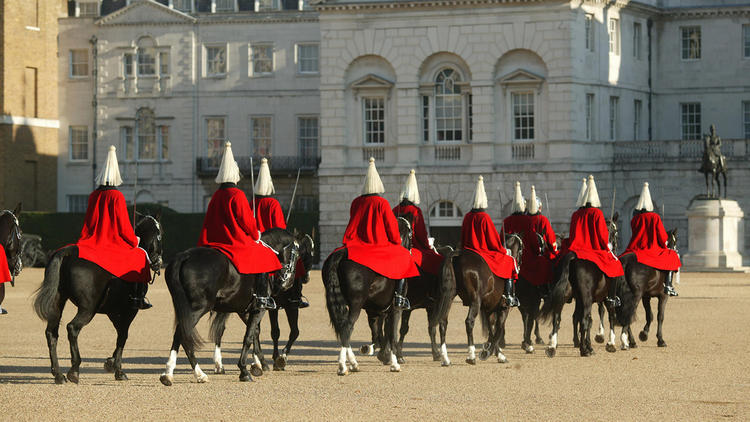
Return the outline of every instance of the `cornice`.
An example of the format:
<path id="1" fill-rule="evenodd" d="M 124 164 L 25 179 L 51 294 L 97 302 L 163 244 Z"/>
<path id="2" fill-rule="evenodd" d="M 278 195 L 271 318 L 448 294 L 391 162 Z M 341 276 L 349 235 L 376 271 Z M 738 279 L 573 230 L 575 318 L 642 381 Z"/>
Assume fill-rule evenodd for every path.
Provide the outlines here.
<path id="1" fill-rule="evenodd" d="M 328 3 L 324 0 L 311 4 L 319 11 L 334 12 L 345 11 L 382 10 L 413 9 L 436 8 L 465 7 L 470 7 L 494 5 L 538 4 L 551 3 L 564 3 L 560 0 L 439 0 L 417 1 L 402 1 L 397 0 L 390 2 L 350 3 Z"/>
<path id="2" fill-rule="evenodd" d="M 173 9 L 151 0 L 135 0 L 125 7 L 107 15 L 95 21 L 95 24 L 100 25 L 133 25 L 130 23 L 109 23 L 113 20 L 128 13 L 135 8 L 142 7 L 150 7 L 161 12 L 166 13 L 183 20 L 182 24 L 189 24 L 195 22 L 196 18 L 177 10 Z M 144 22 L 141 24 L 176 24 L 176 22 Z"/>

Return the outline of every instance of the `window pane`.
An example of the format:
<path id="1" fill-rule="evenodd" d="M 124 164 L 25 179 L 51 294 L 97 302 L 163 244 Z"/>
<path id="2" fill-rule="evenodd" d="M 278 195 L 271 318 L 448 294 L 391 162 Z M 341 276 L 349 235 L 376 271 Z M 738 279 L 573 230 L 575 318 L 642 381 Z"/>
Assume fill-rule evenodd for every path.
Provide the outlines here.
<path id="1" fill-rule="evenodd" d="M 206 47 L 206 53 L 207 57 L 206 62 L 208 75 L 221 75 L 226 73 L 226 52 L 225 47 L 221 46 L 217 47 Z"/>
<path id="2" fill-rule="evenodd" d="M 252 64 L 253 74 L 256 75 L 268 74 L 273 72 L 273 46 L 269 45 L 254 45 L 251 47 L 252 53 Z"/>
<path id="3" fill-rule="evenodd" d="M 445 69 L 438 74 L 436 79 L 435 96 L 435 115 L 436 133 L 437 141 L 463 141 L 463 112 L 464 106 L 460 86 L 456 84 L 460 81 L 460 75 L 451 69 Z"/>
<path id="4" fill-rule="evenodd" d="M 147 108 L 141 108 L 136 115 L 136 128 L 138 136 L 138 144 L 137 159 L 142 160 L 155 160 L 157 157 L 157 149 L 156 134 L 155 117 L 153 111 Z"/>
<path id="5" fill-rule="evenodd" d="M 750 101 L 747 101 L 743 102 L 743 112 L 744 132 L 744 136 L 746 140 L 750 138 Z"/>
<path id="6" fill-rule="evenodd" d="M 138 75 L 155 75 L 155 51 L 149 47 L 144 49 L 139 49 L 137 57 L 138 61 Z"/>
<path id="7" fill-rule="evenodd" d="M 173 0 L 173 7 L 178 10 L 184 12 L 191 12 L 191 2 L 194 0 Z"/>
<path id="8" fill-rule="evenodd" d="M 170 58 L 168 52 L 160 52 L 159 54 L 159 58 L 160 74 L 163 75 L 168 75 L 169 73 L 169 62 Z"/>
<path id="9" fill-rule="evenodd" d="M 593 112 L 594 94 L 586 94 L 585 110 L 586 122 L 586 139 L 591 140 L 593 136 Z"/>
<path id="10" fill-rule="evenodd" d="M 585 48 L 590 51 L 594 51 L 594 35 L 593 14 L 585 14 Z"/>
<path id="11" fill-rule="evenodd" d="M 218 166 L 218 159 L 220 159 L 224 147 L 225 139 L 225 119 L 221 117 L 216 118 L 206 118 L 206 131 L 207 157 L 216 159 L 216 163 Z"/>
<path id="12" fill-rule="evenodd" d="M 165 160 L 169 160 L 169 126 L 159 126 L 159 135 L 160 139 L 159 139 L 161 147 L 161 154 L 160 159 Z"/>
<path id="13" fill-rule="evenodd" d="M 88 195 L 67 195 L 68 211 L 74 213 L 85 213 L 87 209 L 88 203 Z"/>
<path id="14" fill-rule="evenodd" d="M 123 74 L 126 76 L 132 76 L 133 74 L 133 54 L 129 53 L 125 53 L 123 56 Z"/>
<path id="15" fill-rule="evenodd" d="M 269 115 L 262 117 L 251 117 L 252 142 L 255 156 L 269 157 L 272 156 L 272 119 Z"/>
<path id="16" fill-rule="evenodd" d="M 216 0 L 215 5 L 216 3 L 215 9 L 217 12 L 224 11 L 234 11 L 234 0 Z"/>
<path id="17" fill-rule="evenodd" d="M 534 140 L 534 94 L 530 92 L 526 93 L 512 93 L 513 131 L 514 140 Z"/>
<path id="18" fill-rule="evenodd" d="M 84 2 L 78 1 L 79 13 L 79 17 L 96 17 L 99 15 L 98 8 L 98 1 L 90 2 Z"/>
<path id="19" fill-rule="evenodd" d="M 88 49 L 77 49 L 75 50 L 70 50 L 70 75 L 74 77 L 84 77 L 88 76 Z"/>
<path id="20" fill-rule="evenodd" d="M 385 140 L 385 125 L 384 102 L 384 98 L 380 97 L 374 98 L 363 98 L 363 113 L 364 117 L 363 121 L 364 125 L 364 140 L 366 144 L 383 144 Z"/>
<path id="21" fill-rule="evenodd" d="M 701 103 L 681 103 L 682 125 L 682 140 L 694 140 L 701 139 Z"/>
<path id="22" fill-rule="evenodd" d="M 134 155 L 133 132 L 133 126 L 124 126 L 120 128 L 121 139 L 121 143 L 122 147 L 125 152 L 125 161 L 131 161 L 134 159 Z"/>
<path id="23" fill-rule="evenodd" d="M 743 37 L 744 53 L 744 57 L 746 58 L 750 58 L 750 25 L 743 25 Z"/>
<path id="24" fill-rule="evenodd" d="M 318 58 L 319 54 L 319 46 L 316 44 L 310 44 L 306 45 L 298 45 L 298 71 L 301 73 L 317 73 L 319 70 Z"/>
<path id="25" fill-rule="evenodd" d="M 298 117 L 298 142 L 302 159 L 304 165 L 313 165 L 317 164 L 319 136 L 319 130 L 318 117 Z"/>
<path id="26" fill-rule="evenodd" d="M 616 140 L 618 136 L 618 130 L 617 132 L 618 124 L 618 103 L 619 97 L 610 97 L 610 115 L 609 136 L 610 140 Z"/>
<path id="27" fill-rule="evenodd" d="M 88 160 L 88 130 L 87 126 L 70 126 L 70 142 L 71 160 Z"/>
<path id="28" fill-rule="evenodd" d="M 701 59 L 701 31 L 700 27 L 681 27 L 682 35 L 682 59 L 689 60 Z"/>
<path id="29" fill-rule="evenodd" d="M 616 55 L 620 54 L 619 46 L 620 42 L 619 37 L 619 19 L 610 18 L 609 23 L 609 52 Z"/>

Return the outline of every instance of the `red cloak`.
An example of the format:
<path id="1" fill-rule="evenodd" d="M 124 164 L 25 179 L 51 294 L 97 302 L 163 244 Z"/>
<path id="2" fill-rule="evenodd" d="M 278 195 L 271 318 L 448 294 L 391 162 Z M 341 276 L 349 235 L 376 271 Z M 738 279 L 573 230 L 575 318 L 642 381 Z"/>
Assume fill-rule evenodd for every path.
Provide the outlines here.
<path id="1" fill-rule="evenodd" d="M 262 233 L 272 228 L 277 228 L 286 229 L 286 223 L 281 206 L 277 199 L 269 196 L 256 196 L 255 201 L 255 216 L 258 229 Z"/>
<path id="2" fill-rule="evenodd" d="M 510 234 L 521 234 L 527 231 L 528 220 L 528 216 L 523 214 L 516 214 L 514 213 L 503 220 L 502 232 Z M 526 243 L 525 239 L 522 240 Z"/>
<path id="3" fill-rule="evenodd" d="M 12 280 L 4 248 L 1 244 L 0 247 L 0 283 L 4 283 Z"/>
<path id="4" fill-rule="evenodd" d="M 624 275 L 622 265 L 615 255 L 609 249 L 608 242 L 609 234 L 604 215 L 600 209 L 593 207 L 585 207 L 575 211 L 571 218 L 570 232 L 567 246 L 569 250 L 575 253 L 577 258 L 591 261 L 608 277 L 615 277 Z"/>
<path id="5" fill-rule="evenodd" d="M 551 282 L 554 274 L 554 265 L 553 263 L 557 256 L 556 243 L 555 245 L 556 237 L 548 218 L 541 214 L 527 216 L 527 230 L 524 239 L 524 250 L 522 256 L 520 276 L 535 286 L 546 284 Z M 544 240 L 546 250 L 544 255 L 537 255 L 540 247 L 537 233 L 541 234 Z"/>
<path id="6" fill-rule="evenodd" d="M 621 256 L 630 253 L 636 253 L 637 262 L 660 270 L 675 271 L 681 267 L 681 262 L 677 252 L 666 247 L 668 237 L 660 216 L 654 212 L 645 212 L 635 215 L 631 221 L 632 236 L 628 246 Z"/>
<path id="7" fill-rule="evenodd" d="M 138 247 L 138 241 L 131 223 L 123 194 L 114 187 L 105 187 L 94 190 L 89 197 L 88 206 L 83 227 L 77 245 L 79 252 L 79 258 L 93 262 L 116 277 L 129 282 L 139 282 L 144 283 L 150 281 L 149 264 L 147 253 L 142 249 Z"/>
<path id="8" fill-rule="evenodd" d="M 411 252 L 417 265 L 424 271 L 433 275 L 438 275 L 442 263 L 444 258 L 430 247 L 425 224 L 422 212 L 420 208 L 410 203 L 403 203 L 393 208 L 393 212 L 396 217 L 403 217 L 412 222 L 412 229 L 413 231 Z"/>
<path id="9" fill-rule="evenodd" d="M 348 259 L 367 267 L 379 274 L 390 279 L 399 279 L 419 276 L 419 271 L 413 258 L 407 249 L 402 246 L 396 218 L 393 213 L 387 200 L 378 195 L 363 195 L 358 197 L 352 202 L 350 210 L 350 220 L 343 238 L 343 244 L 348 252 Z"/>
<path id="10" fill-rule="evenodd" d="M 201 234 L 198 242 L 198 246 L 214 248 L 225 254 L 231 261 L 239 273 L 246 274 L 268 273 L 281 269 L 281 265 L 276 254 L 273 250 L 260 242 L 260 234 L 245 194 L 235 186 L 220 187 L 213 195 L 207 210 Z"/>
<path id="11" fill-rule="evenodd" d="M 462 233 L 461 244 L 463 249 L 471 250 L 481 256 L 495 275 L 501 278 L 509 279 L 517 279 L 515 259 L 509 255 L 503 245 L 500 236 L 489 215 L 483 211 L 473 210 L 465 214 L 462 225 Z"/>

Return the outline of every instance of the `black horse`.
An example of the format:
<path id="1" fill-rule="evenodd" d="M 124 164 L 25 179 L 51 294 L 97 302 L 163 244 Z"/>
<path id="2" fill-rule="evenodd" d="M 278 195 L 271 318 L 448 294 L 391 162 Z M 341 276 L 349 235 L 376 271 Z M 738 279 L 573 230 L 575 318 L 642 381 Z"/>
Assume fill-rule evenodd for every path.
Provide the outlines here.
<path id="1" fill-rule="evenodd" d="M 201 383 L 207 381 L 207 376 L 200 368 L 195 357 L 195 350 L 203 343 L 195 328 L 201 317 L 210 311 L 225 313 L 238 313 L 247 315 L 247 325 L 238 366 L 240 370 L 240 381 L 253 381 L 246 367 L 247 354 L 257 333 L 257 327 L 266 310 L 256 298 L 286 290 L 292 285 L 295 266 L 298 257 L 299 245 L 292 234 L 282 229 L 271 229 L 261 234 L 261 240 L 279 253 L 282 266 L 279 277 L 271 277 L 269 284 L 267 274 L 240 274 L 228 258 L 221 252 L 215 249 L 204 247 L 196 247 L 180 253 L 168 264 L 165 274 L 166 282 L 171 295 L 175 312 L 176 326 L 166 370 L 159 379 L 164 385 L 171 386 L 174 380 L 173 374 L 180 345 L 183 347 L 193 370 L 197 382 Z"/>
<path id="2" fill-rule="evenodd" d="M 299 328 L 298 324 L 299 310 L 298 306 L 290 306 L 290 300 L 295 298 L 295 293 L 292 288 L 285 291 L 281 291 L 272 296 L 277 305 L 277 309 L 272 309 L 268 311 L 271 328 L 271 334 L 274 347 L 273 352 L 274 370 L 284 370 L 288 360 L 288 356 L 294 343 L 299 335 Z M 225 372 L 222 361 L 221 348 L 221 341 L 229 314 L 217 312 L 214 316 L 211 325 L 211 339 L 215 342 L 214 361 L 216 374 L 224 374 Z M 305 272 L 299 279 L 295 279 L 295 283 L 306 284 L 309 280 L 309 272 L 312 268 L 314 252 L 314 241 L 310 235 L 306 234 L 297 239 L 299 246 L 299 257 Z M 257 327 L 258 333 L 254 340 L 253 361 L 251 365 L 251 375 L 261 376 L 263 372 L 269 369 L 261 349 L 259 339 L 260 327 Z M 279 313 L 279 308 L 284 308 L 290 329 L 288 342 L 280 352 L 278 348 L 280 333 L 278 317 Z M 249 314 L 239 313 L 239 317 L 245 322 L 248 320 Z"/>
<path id="3" fill-rule="evenodd" d="M 38 316 L 48 323 L 45 332 L 51 361 L 52 373 L 57 384 L 66 383 L 66 378 L 60 370 L 57 355 L 58 330 L 64 306 L 69 299 L 78 309 L 76 316 L 67 325 L 72 365 L 67 374 L 67 380 L 78 384 L 81 359 L 78 344 L 78 336 L 82 328 L 91 321 L 96 314 L 106 314 L 117 331 L 116 347 L 111 357 L 106 360 L 104 366 L 108 372 L 114 372 L 115 380 L 127 380 L 127 376 L 122 370 L 122 354 L 128 335 L 129 327 L 138 312 L 132 305 L 130 298 L 135 284 L 117 278 L 96 264 L 78 257 L 78 246 L 70 245 L 55 251 L 46 266 L 44 280 L 35 294 L 34 308 Z M 151 268 L 157 274 L 162 266 L 162 231 L 159 222 L 160 215 L 141 217 L 135 228 L 135 233 L 140 239 L 139 245 L 147 252 Z"/>
<path id="4" fill-rule="evenodd" d="M 348 259 L 346 248 L 332 252 L 325 261 L 322 270 L 322 277 L 325 288 L 327 308 L 330 320 L 341 348 L 338 360 L 338 375 L 346 375 L 349 371 L 358 372 L 359 367 L 350 344 L 351 333 L 362 309 L 370 315 L 385 315 L 385 334 L 381 342 L 381 355 L 390 357 L 390 370 L 398 373 L 401 369 L 393 350 L 398 340 L 398 329 L 402 310 L 391 305 L 398 280 L 387 278 L 362 265 Z M 402 246 L 410 249 L 412 232 L 410 224 L 403 217 L 398 217 Z"/>
<path id="5" fill-rule="evenodd" d="M 457 294 L 469 309 L 465 322 L 468 346 L 468 355 L 466 362 L 472 365 L 476 364 L 476 350 L 473 338 L 473 330 L 476 317 L 480 314 L 483 330 L 489 336 L 479 356 L 480 360 L 485 360 L 491 356 L 496 356 L 499 363 L 506 363 L 507 359 L 503 353 L 500 344 L 505 334 L 505 321 L 509 312 L 509 308 L 502 299 L 505 289 L 505 280 L 494 275 L 482 257 L 476 253 L 468 250 L 460 250 L 448 256 L 444 262 L 441 275 L 452 288 L 451 299 Z M 520 267 L 523 242 L 520 236 L 516 234 L 505 234 L 505 246 L 516 261 L 516 265 Z M 446 311 L 440 325 L 447 324 L 448 311 Z"/>
<path id="6" fill-rule="evenodd" d="M 617 308 L 615 312 L 609 312 L 610 331 L 610 338 L 606 348 L 610 353 L 616 351 L 614 343 L 614 325 L 628 326 L 635 314 L 636 300 L 624 277 L 608 277 L 593 263 L 587 260 L 577 259 L 575 253 L 571 252 L 560 258 L 555 272 L 555 280 L 550 293 L 541 310 L 541 318 L 546 319 L 552 318 L 552 331 L 546 352 L 548 357 L 555 357 L 557 345 L 557 334 L 559 330 L 561 313 L 563 305 L 574 297 L 576 302 L 573 318 L 574 326 L 574 345 L 580 348 L 580 356 L 590 356 L 593 352 L 590 336 L 590 331 L 592 322 L 591 313 L 591 308 L 594 302 L 602 302 L 608 294 L 610 283 L 615 283 L 616 293 L 621 299 L 621 306 Z M 617 219 L 616 214 L 612 221 L 608 221 L 610 236 L 610 243 L 616 240 L 617 234 L 616 227 L 613 227 Z"/>
<path id="7" fill-rule="evenodd" d="M 5 256 L 0 259 L 6 259 L 11 276 L 11 285 L 15 284 L 15 277 L 19 275 L 23 267 L 22 259 L 21 242 L 22 234 L 17 216 L 21 211 L 23 205 L 19 202 L 13 211 L 7 210 L 0 211 L 0 242 L 5 252 Z M 4 300 L 5 294 L 5 288 L 4 283 L 0 283 L 0 304 Z"/>
<path id="8" fill-rule="evenodd" d="M 641 298 L 645 310 L 646 322 L 643 329 L 639 334 L 640 341 L 647 341 L 651 323 L 654 319 L 650 301 L 652 297 L 658 298 L 657 331 L 657 347 L 667 347 L 662 331 L 666 306 L 669 296 L 664 291 L 665 272 L 638 262 L 635 254 L 626 254 L 621 259 L 625 272 L 625 277 L 634 293 L 636 299 Z M 677 228 L 667 232 L 668 238 L 667 247 L 676 251 L 677 239 Z M 633 348 L 638 346 L 636 342 L 629 325 L 623 328 L 623 333 L 626 333 L 629 340 L 628 346 Z"/>
<path id="9" fill-rule="evenodd" d="M 540 286 L 535 286 L 523 277 L 519 275 L 516 285 L 516 293 L 520 302 L 519 309 L 522 318 L 523 326 L 523 340 L 520 347 L 527 353 L 534 353 L 534 348 L 531 339 L 531 334 L 533 329 L 535 336 L 535 343 L 542 346 L 544 342 L 539 332 L 539 322 L 538 320 L 543 293 Z M 547 246 L 543 236 L 539 233 L 535 233 L 539 247 L 537 252 L 540 256 L 546 254 Z M 501 341 L 501 348 L 503 346 Z"/>

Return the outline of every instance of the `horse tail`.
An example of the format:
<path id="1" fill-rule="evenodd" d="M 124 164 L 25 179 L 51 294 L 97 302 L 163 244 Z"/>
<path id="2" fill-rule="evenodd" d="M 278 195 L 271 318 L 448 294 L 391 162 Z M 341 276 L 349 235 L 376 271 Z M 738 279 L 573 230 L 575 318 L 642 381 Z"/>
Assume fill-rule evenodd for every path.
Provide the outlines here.
<path id="1" fill-rule="evenodd" d="M 343 341 L 341 336 L 349 332 L 351 328 L 348 317 L 349 309 L 342 289 L 338 271 L 340 264 L 345 257 L 345 252 L 338 251 L 331 254 L 324 263 L 322 271 L 322 275 L 326 296 L 326 303 L 329 316 L 330 322 L 334 329 L 338 340 Z"/>
<path id="2" fill-rule="evenodd" d="M 59 291 L 60 275 L 62 263 L 65 258 L 71 255 L 71 248 L 66 247 L 59 250 L 54 253 L 46 266 L 44 278 L 42 283 L 35 293 L 33 306 L 36 313 L 40 319 L 47 321 L 59 312 L 57 304 L 60 297 Z"/>
<path id="3" fill-rule="evenodd" d="M 573 261 L 576 257 L 574 253 L 567 253 L 561 260 L 555 270 L 555 276 L 554 283 L 547 299 L 545 299 L 539 315 L 543 320 L 548 321 L 555 313 L 560 311 L 564 305 L 567 288 L 570 283 L 570 267 Z"/>
<path id="4" fill-rule="evenodd" d="M 180 337 L 183 347 L 187 350 L 194 351 L 202 345 L 203 341 L 200 337 L 195 326 L 197 321 L 193 321 L 193 316 L 191 310 L 191 305 L 184 287 L 182 284 L 180 275 L 183 262 L 190 256 L 187 253 L 183 252 L 177 255 L 172 262 L 169 263 L 165 271 L 165 279 L 172 298 L 173 305 L 175 312 L 175 319 L 176 329 Z"/>
<path id="5" fill-rule="evenodd" d="M 453 299 L 456 295 L 456 283 L 453 259 L 457 256 L 457 252 L 451 251 L 446 255 L 442 265 L 438 282 L 437 302 L 434 312 L 429 316 L 431 325 L 437 325 L 443 319 L 447 318 L 449 312 L 452 304 Z"/>
<path id="6" fill-rule="evenodd" d="M 209 337 L 215 344 L 219 342 L 224 331 L 226 323 L 230 315 L 229 313 L 215 312 L 211 321 L 209 333 Z"/>
<path id="7" fill-rule="evenodd" d="M 621 300 L 621 307 L 617 308 L 616 315 L 617 323 L 624 327 L 629 325 L 633 322 L 635 315 L 638 303 L 639 302 L 633 290 L 627 281 L 625 276 L 615 277 L 616 289 L 617 293 Z"/>

